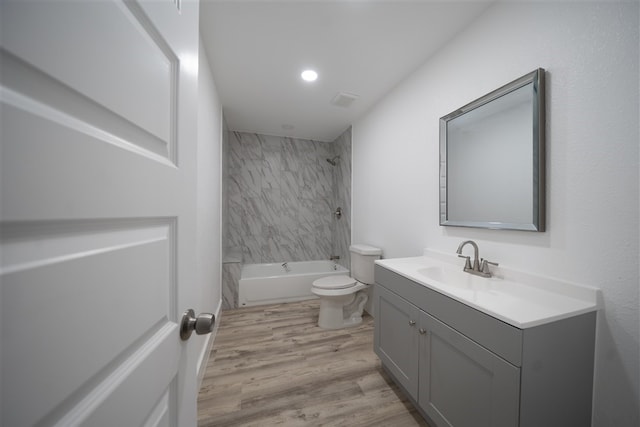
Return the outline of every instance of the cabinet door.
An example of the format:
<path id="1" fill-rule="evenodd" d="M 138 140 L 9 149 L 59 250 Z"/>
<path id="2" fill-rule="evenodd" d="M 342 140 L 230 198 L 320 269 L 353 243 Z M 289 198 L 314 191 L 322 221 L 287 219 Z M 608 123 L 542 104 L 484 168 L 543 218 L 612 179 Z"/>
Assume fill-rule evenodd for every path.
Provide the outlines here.
<path id="1" fill-rule="evenodd" d="M 419 335 L 417 331 L 420 313 L 419 309 L 405 300 L 392 293 L 379 285 L 375 285 L 374 293 L 375 313 L 376 311 L 375 322 L 374 349 L 384 365 L 394 376 L 397 381 L 404 387 L 414 400 L 417 400 L 418 386 Z"/>
<path id="2" fill-rule="evenodd" d="M 467 427 L 512 427 L 518 425 L 519 413 L 519 400 L 520 370 L 491 352 L 428 314 L 423 313 L 420 322 L 421 342 L 419 402 L 420 407 L 431 417 L 438 426 Z"/>

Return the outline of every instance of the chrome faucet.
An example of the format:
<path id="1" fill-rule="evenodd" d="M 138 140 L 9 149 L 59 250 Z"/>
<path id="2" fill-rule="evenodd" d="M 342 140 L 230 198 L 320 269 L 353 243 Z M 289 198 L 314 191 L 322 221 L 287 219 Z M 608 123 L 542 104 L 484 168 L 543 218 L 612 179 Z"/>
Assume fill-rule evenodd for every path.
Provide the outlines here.
<path id="1" fill-rule="evenodd" d="M 336 255 L 330 255 L 330 256 L 329 260 L 332 261 L 339 260 L 340 258 L 340 256 Z"/>
<path id="2" fill-rule="evenodd" d="M 479 252 L 477 244 L 473 240 L 468 240 L 461 243 L 458 247 L 456 252 L 460 258 L 466 258 L 465 265 L 462 271 L 466 272 L 483 277 L 491 277 L 491 273 L 489 267 L 491 265 L 498 266 L 498 263 L 491 262 L 487 260 L 483 259 L 478 259 L 479 255 L 478 254 Z M 471 263 L 469 256 L 462 255 L 462 250 L 466 244 L 471 244 L 474 249 L 474 255 L 473 266 Z"/>
<path id="3" fill-rule="evenodd" d="M 291 271 L 289 266 L 287 262 L 282 263 L 281 265 L 287 273 Z"/>

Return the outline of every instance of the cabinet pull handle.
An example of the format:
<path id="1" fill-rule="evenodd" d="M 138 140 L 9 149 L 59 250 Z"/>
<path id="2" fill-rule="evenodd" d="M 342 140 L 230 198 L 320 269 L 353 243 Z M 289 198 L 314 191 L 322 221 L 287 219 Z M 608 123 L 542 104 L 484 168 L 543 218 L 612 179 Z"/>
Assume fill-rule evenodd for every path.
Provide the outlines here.
<path id="1" fill-rule="evenodd" d="M 412 320 L 410 320 L 409 323 L 410 326 L 414 326 L 416 323 L 416 321 Z"/>
<path id="2" fill-rule="evenodd" d="M 424 334 L 426 333 L 426 329 L 422 328 L 420 328 L 419 331 L 420 334 Z"/>

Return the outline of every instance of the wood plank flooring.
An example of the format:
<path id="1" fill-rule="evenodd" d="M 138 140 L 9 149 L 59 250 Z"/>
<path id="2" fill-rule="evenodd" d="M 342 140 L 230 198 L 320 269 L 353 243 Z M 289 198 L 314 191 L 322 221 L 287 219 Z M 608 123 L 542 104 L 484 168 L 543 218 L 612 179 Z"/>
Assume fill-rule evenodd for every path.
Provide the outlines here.
<path id="1" fill-rule="evenodd" d="M 224 311 L 198 399 L 198 423 L 199 427 L 220 426 L 394 426 L 428 426 L 380 366 L 379 360 L 373 351 L 373 317 L 366 315 L 360 326 L 334 331 L 323 330 L 317 326 L 319 303 L 317 299 L 301 302 L 245 308 Z"/>

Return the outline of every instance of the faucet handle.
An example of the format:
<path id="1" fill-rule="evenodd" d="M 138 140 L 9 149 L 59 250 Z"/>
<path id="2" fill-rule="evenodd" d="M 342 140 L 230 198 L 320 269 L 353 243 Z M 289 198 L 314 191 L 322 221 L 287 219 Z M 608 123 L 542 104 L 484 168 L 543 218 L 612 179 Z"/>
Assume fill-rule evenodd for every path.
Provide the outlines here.
<path id="1" fill-rule="evenodd" d="M 484 273 L 490 274 L 489 265 L 497 266 L 500 264 L 493 262 L 489 261 L 485 259 L 481 259 L 481 271 Z"/>
<path id="2" fill-rule="evenodd" d="M 464 269 L 465 271 L 473 269 L 472 268 L 470 258 L 470 256 L 466 256 L 461 254 L 458 254 L 458 257 L 466 259 Z"/>

